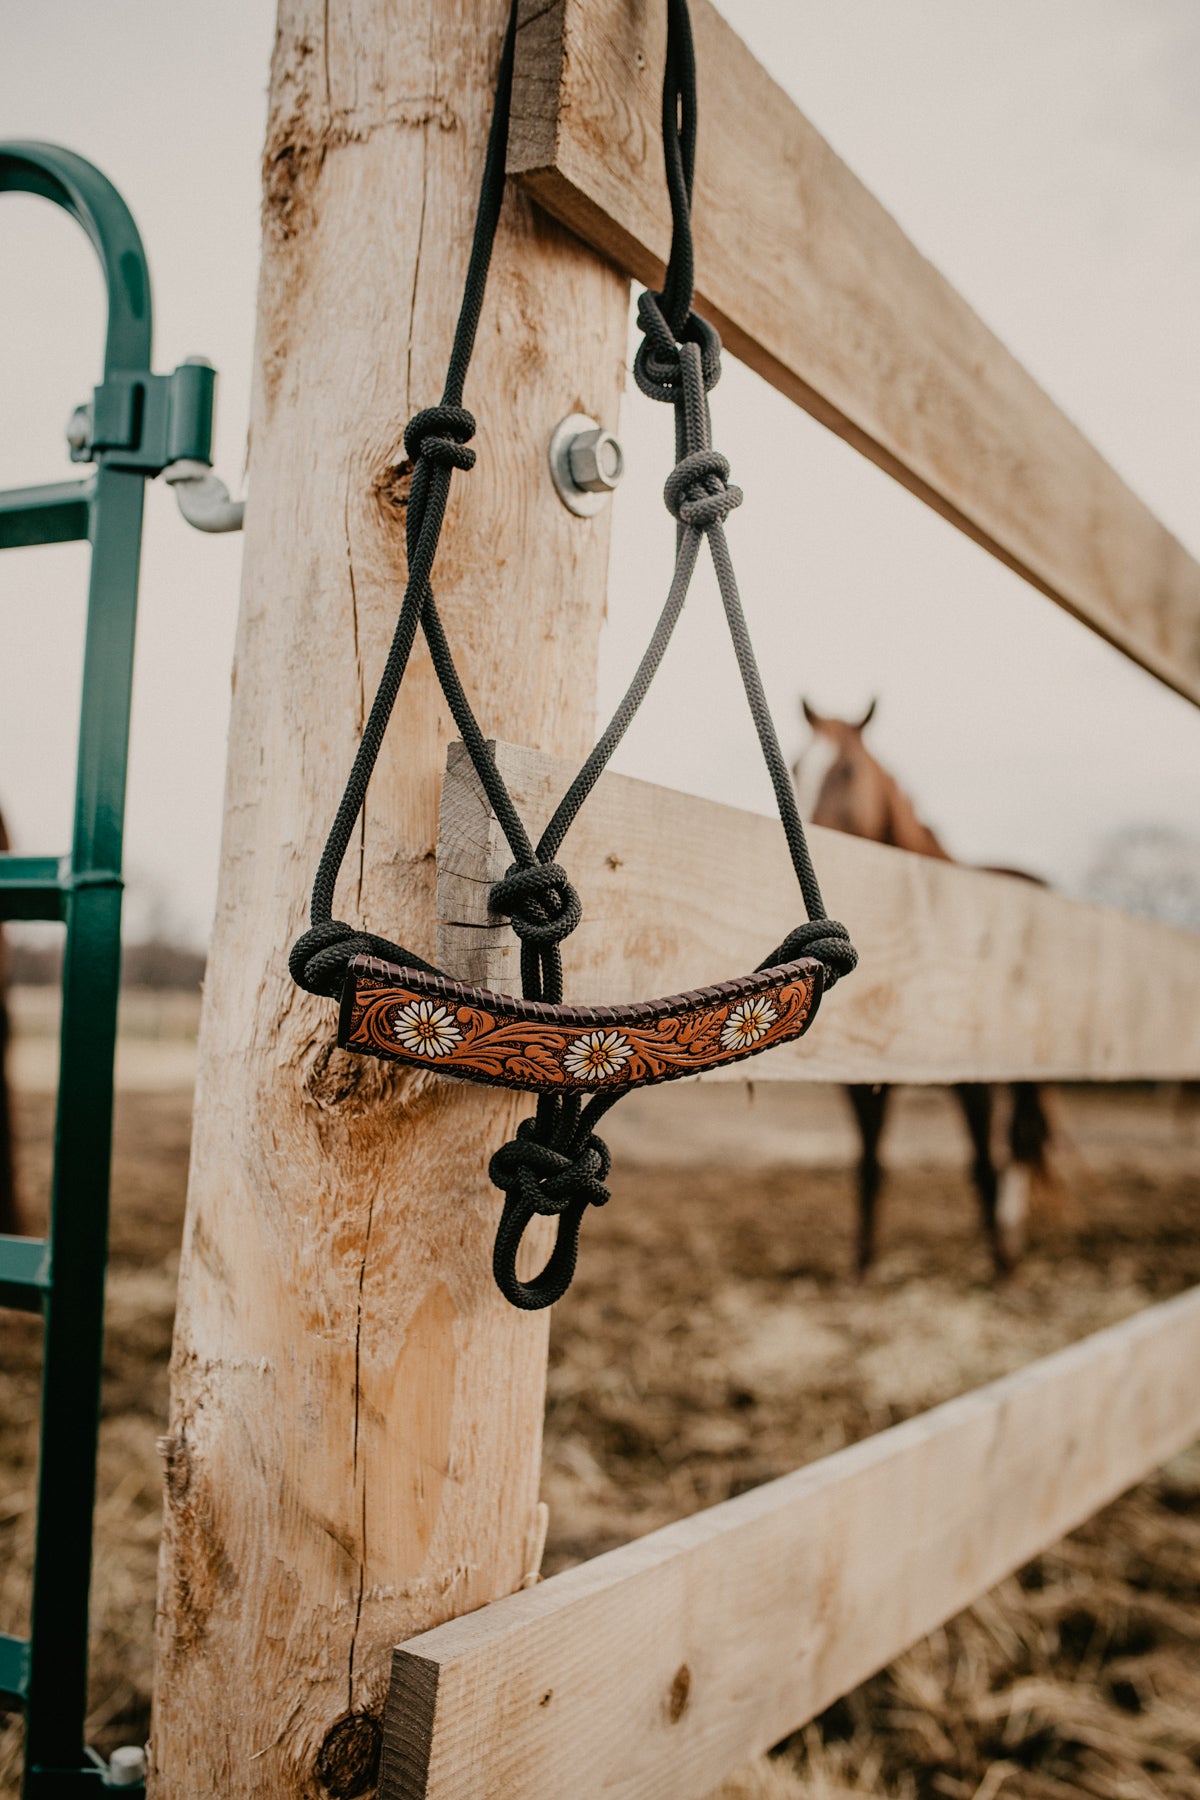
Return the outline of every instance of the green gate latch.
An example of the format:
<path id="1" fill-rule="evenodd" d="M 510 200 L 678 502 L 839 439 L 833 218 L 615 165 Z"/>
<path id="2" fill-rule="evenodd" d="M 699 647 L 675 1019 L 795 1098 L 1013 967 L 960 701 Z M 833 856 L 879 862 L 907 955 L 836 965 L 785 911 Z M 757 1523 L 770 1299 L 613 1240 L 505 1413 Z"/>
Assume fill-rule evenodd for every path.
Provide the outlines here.
<path id="1" fill-rule="evenodd" d="M 100 462 L 110 467 L 156 475 L 178 460 L 190 460 L 210 465 L 216 372 L 206 359 L 193 356 L 168 375 L 119 370 L 111 373 L 93 391 L 93 402 L 75 408 L 67 432 L 71 461 L 80 463 Z"/>

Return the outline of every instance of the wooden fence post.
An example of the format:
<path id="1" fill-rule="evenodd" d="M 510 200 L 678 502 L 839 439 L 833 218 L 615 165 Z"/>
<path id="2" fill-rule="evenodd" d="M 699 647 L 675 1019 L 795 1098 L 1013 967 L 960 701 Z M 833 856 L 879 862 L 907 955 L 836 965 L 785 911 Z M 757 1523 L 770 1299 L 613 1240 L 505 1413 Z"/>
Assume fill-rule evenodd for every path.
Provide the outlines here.
<path id="1" fill-rule="evenodd" d="M 151 1788 L 155 1797 L 368 1795 L 393 1644 L 516 1588 L 540 1556 L 538 1486 L 547 1317 L 513 1312 L 492 1286 L 489 1249 L 500 1202 L 485 1167 L 520 1109 L 507 1097 L 397 1073 L 333 1048 L 334 1008 L 293 988 L 286 949 L 304 922 L 307 888 L 383 659 L 404 580 L 404 423 L 439 396 L 466 259 L 507 0 L 280 0 L 264 166 L 265 203 L 250 485 L 219 900 L 206 992 L 168 1439 Z M 608 543 L 608 520 L 573 518 L 554 496 L 545 451 L 555 421 L 575 410 L 615 423 L 626 345 L 627 281 L 516 193 L 508 198 L 466 401 L 479 417 L 477 469 L 456 479 L 435 586 L 485 729 L 567 755 L 588 745 Z M 438 796 L 450 724 L 423 647 L 418 648 L 335 909 L 432 957 Z"/>

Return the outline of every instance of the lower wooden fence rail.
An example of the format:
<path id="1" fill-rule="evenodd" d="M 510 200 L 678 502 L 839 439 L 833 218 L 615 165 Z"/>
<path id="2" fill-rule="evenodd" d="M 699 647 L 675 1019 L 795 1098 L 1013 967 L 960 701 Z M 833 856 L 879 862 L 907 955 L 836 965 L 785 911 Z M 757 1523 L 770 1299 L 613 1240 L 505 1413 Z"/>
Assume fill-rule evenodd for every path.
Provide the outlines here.
<path id="1" fill-rule="evenodd" d="M 412 1639 L 396 1649 L 386 1715 L 380 1800 L 696 1800 L 739 1765 L 800 1726 L 1200 1435 L 1200 1287 L 841 1452 Z"/>

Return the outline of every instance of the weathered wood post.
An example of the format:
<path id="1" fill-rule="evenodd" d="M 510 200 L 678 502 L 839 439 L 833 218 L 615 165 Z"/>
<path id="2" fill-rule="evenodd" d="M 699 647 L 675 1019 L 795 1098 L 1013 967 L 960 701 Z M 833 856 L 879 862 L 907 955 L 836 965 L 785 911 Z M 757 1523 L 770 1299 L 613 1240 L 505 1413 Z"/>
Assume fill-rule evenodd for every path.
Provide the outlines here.
<path id="1" fill-rule="evenodd" d="M 167 1460 L 151 1792 L 160 1798 L 369 1794 L 391 1648 L 398 1639 L 517 1588 L 539 1553 L 537 1498 L 547 1318 L 514 1313 L 491 1285 L 490 1243 L 500 1204 L 485 1165 L 514 1122 L 511 1099 L 395 1072 L 333 1049 L 333 1007 L 296 991 L 286 973 L 286 949 L 304 921 L 307 888 L 385 652 L 404 579 L 404 423 L 439 396 L 468 248 L 507 0 L 282 0 L 271 78 L 250 486 L 219 900 L 206 993 Z M 576 409 L 614 423 L 626 346 L 627 282 L 519 195 L 508 197 L 467 398 L 479 419 L 477 470 L 456 479 L 435 586 L 485 728 L 566 755 L 587 748 L 606 567 L 608 520 L 573 518 L 553 494 L 545 451 L 555 421 Z M 422 645 L 418 646 L 337 910 L 432 957 L 438 796 L 450 724 Z"/>

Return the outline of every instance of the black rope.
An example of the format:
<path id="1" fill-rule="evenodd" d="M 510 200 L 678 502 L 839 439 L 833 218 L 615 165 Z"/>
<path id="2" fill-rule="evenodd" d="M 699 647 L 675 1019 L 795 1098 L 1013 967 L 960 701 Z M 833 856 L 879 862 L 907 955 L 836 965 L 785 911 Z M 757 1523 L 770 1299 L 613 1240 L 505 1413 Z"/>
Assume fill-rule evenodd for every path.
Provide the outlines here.
<path id="1" fill-rule="evenodd" d="M 808 916 L 759 967 L 763 970 L 808 955 L 822 963 L 827 988 L 854 968 L 858 958 L 844 926 L 828 919 L 752 647 L 724 530 L 725 519 L 743 501 L 725 458 L 712 447 L 708 394 L 719 379 L 721 344 L 716 330 L 693 311 L 694 263 L 690 215 L 697 128 L 695 62 L 687 0 L 667 0 L 668 34 L 662 109 L 664 162 L 674 230 L 663 292 L 640 295 L 637 318 L 643 337 L 633 368 L 642 392 L 675 408 L 676 462 L 663 493 L 678 526 L 673 581 L 649 644 L 617 709 L 534 847 L 488 746 L 457 672 L 430 585 L 453 471 L 473 468 L 475 419 L 461 404 L 503 198 L 517 12 L 514 0 L 506 29 L 467 275 L 441 402 L 414 415 L 403 436 L 413 466 L 406 521 L 408 579 L 388 656 L 314 881 L 309 928 L 294 944 L 288 963 L 295 982 L 316 994 L 337 995 L 352 957 L 363 953 L 432 973 L 431 966 L 400 945 L 332 918 L 337 878 L 361 810 L 419 627 L 423 631 L 446 702 L 513 856 L 513 864 L 489 894 L 491 909 L 509 920 L 520 941 L 523 996 L 557 1005 L 563 998 L 561 944 L 583 917 L 579 897 L 556 858 L 566 834 L 634 718 L 666 651 L 683 607 L 704 538 L 708 541 L 734 652 Z M 505 1197 L 493 1262 L 496 1283 L 515 1306 L 537 1310 L 562 1296 L 574 1275 L 581 1221 L 588 1207 L 608 1202 L 609 1152 L 593 1128 L 621 1095 L 599 1093 L 583 1103 L 580 1095 L 540 1095 L 535 1113 L 491 1159 L 489 1176 Z M 558 1219 L 556 1242 L 543 1271 L 529 1282 L 517 1277 L 516 1260 L 524 1232 L 536 1215 Z"/>

